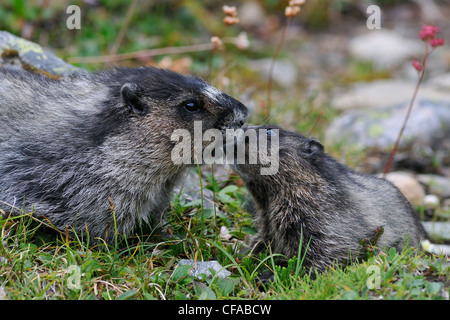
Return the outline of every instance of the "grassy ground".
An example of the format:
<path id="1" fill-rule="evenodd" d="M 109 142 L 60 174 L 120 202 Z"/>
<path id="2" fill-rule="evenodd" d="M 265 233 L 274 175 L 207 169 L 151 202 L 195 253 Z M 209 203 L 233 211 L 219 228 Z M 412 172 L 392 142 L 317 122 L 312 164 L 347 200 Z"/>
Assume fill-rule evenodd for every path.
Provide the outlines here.
<path id="1" fill-rule="evenodd" d="M 275 262 L 276 255 L 268 254 L 252 257 L 239 254 L 243 241 L 254 232 L 249 214 L 240 208 L 244 189 L 234 186 L 216 194 L 218 205 L 216 209 L 202 210 L 198 201 L 185 204 L 178 197 L 173 203 L 166 226 L 151 233 L 145 233 L 125 239 L 117 239 L 117 243 L 111 246 L 88 239 L 71 238 L 64 234 L 53 231 L 41 221 L 37 221 L 28 214 L 0 220 L 1 237 L 0 248 L 0 296 L 7 299 L 57 299 L 78 300 L 103 299 L 107 300 L 138 299 L 194 300 L 211 299 L 223 300 L 234 299 L 268 300 L 275 299 L 448 299 L 450 287 L 450 268 L 447 258 L 423 253 L 409 247 L 398 253 L 393 249 L 371 257 L 366 261 L 345 267 L 334 266 L 322 274 L 311 276 L 302 272 L 301 257 L 291 259 L 288 264 L 282 267 Z M 224 280 L 216 276 L 195 278 L 189 274 L 190 266 L 177 267 L 177 261 L 188 258 L 200 261 L 216 260 L 233 274 Z M 260 274 L 268 271 L 275 273 L 273 281 L 264 285 L 259 280 Z M 226 227 L 230 236 L 226 237 L 220 231 L 220 227 Z"/>

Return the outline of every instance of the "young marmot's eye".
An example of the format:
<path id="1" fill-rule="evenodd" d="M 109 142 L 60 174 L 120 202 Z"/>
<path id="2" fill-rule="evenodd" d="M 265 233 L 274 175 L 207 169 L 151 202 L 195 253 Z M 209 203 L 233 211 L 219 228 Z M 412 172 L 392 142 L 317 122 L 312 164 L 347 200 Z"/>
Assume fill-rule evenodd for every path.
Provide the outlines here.
<path id="1" fill-rule="evenodd" d="M 192 101 L 184 103 L 184 109 L 189 112 L 196 112 L 200 110 L 200 106 L 195 102 Z"/>
<path id="2" fill-rule="evenodd" d="M 277 135 L 276 131 L 271 129 L 267 129 L 267 136 L 275 136 Z"/>

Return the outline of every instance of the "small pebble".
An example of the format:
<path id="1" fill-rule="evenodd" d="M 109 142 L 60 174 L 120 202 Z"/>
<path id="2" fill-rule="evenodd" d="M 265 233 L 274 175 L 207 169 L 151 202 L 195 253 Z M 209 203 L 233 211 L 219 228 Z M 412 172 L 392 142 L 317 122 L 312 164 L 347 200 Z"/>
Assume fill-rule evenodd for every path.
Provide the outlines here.
<path id="1" fill-rule="evenodd" d="M 435 195 L 429 194 L 431 195 L 426 195 L 424 198 L 424 205 L 429 208 L 436 208 L 438 207 L 440 202 L 438 197 Z"/>

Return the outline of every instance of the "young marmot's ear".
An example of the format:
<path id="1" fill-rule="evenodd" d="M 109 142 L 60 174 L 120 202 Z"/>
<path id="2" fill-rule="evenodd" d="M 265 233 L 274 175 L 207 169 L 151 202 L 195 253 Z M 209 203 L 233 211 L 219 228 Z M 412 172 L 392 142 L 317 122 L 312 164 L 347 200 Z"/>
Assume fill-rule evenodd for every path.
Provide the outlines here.
<path id="1" fill-rule="evenodd" d="M 138 85 L 134 83 L 127 83 L 122 86 L 121 91 L 121 96 L 126 105 L 129 107 L 132 112 L 141 115 L 146 115 L 149 111 L 149 106 L 145 102 L 143 98 L 143 92 L 142 88 Z"/>

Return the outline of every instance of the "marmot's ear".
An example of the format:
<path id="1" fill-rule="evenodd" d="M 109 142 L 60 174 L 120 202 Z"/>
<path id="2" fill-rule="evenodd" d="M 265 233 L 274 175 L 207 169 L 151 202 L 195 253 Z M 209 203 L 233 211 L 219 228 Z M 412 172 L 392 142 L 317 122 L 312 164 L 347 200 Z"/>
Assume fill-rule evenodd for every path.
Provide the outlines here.
<path id="1" fill-rule="evenodd" d="M 149 106 L 145 102 L 143 98 L 143 92 L 142 88 L 138 85 L 134 83 L 127 83 L 122 86 L 121 91 L 121 96 L 126 105 L 129 107 L 132 112 L 141 115 L 146 115 L 149 111 Z"/>
<path id="2" fill-rule="evenodd" d="M 309 156 L 313 156 L 324 151 L 324 147 L 319 140 L 312 138 L 311 138 L 307 140 L 306 144 L 305 149 L 303 149 L 299 150 L 299 153 Z"/>
<path id="3" fill-rule="evenodd" d="M 312 138 L 308 140 L 308 153 L 311 154 L 321 153 L 324 152 L 324 147 L 319 140 Z"/>

